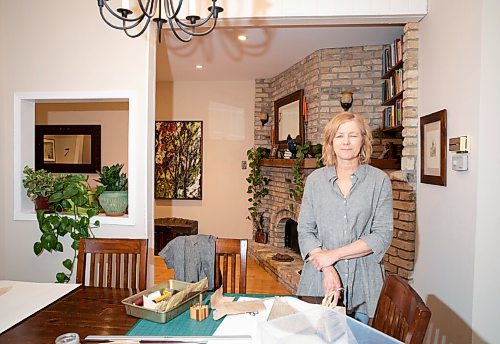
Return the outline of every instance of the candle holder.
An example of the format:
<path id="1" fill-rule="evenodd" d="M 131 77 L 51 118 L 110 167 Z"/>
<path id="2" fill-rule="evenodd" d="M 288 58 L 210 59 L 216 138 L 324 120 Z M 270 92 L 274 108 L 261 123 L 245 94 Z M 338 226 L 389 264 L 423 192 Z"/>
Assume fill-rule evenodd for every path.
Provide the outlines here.
<path id="1" fill-rule="evenodd" d="M 344 91 L 342 92 L 341 93 L 340 101 L 341 107 L 345 110 L 343 111 L 347 111 L 351 108 L 353 101 L 353 92 L 348 91 Z"/>

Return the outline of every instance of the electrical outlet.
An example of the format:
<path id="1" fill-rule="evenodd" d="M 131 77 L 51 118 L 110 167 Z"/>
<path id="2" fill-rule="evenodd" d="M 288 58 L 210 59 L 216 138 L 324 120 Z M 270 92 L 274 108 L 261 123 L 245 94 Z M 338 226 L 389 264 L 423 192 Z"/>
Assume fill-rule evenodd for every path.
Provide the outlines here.
<path id="1" fill-rule="evenodd" d="M 247 169 L 247 161 L 241 161 L 241 169 L 243 170 Z"/>

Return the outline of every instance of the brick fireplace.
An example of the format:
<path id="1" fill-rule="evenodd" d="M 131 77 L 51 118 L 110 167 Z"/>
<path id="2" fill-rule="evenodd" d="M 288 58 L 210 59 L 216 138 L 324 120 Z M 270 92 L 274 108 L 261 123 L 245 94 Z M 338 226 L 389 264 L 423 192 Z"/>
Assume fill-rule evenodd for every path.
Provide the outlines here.
<path id="1" fill-rule="evenodd" d="M 255 117 L 255 146 L 270 147 L 269 127 L 261 125 L 258 115 L 263 111 L 272 115 L 268 123 L 272 123 L 273 102 L 278 99 L 299 89 L 303 89 L 307 100 L 308 120 L 306 134 L 306 140 L 312 143 L 320 143 L 323 128 L 334 115 L 342 111 L 338 99 L 341 90 L 354 90 L 354 101 L 352 110 L 366 117 L 373 131 L 381 126 L 381 62 L 382 46 L 356 47 L 318 50 L 271 79 L 256 79 Z M 401 170 L 386 170 L 392 180 L 394 227 L 393 242 L 384 259 L 386 271 L 398 274 L 411 282 L 415 256 L 416 204 L 415 186 L 418 124 L 417 118 L 418 44 L 418 24 L 412 23 L 404 27 L 404 47 L 403 54 L 404 68 L 403 85 L 405 90 L 403 96 L 405 109 L 402 136 L 394 138 L 379 136 L 374 137 L 374 156 L 381 152 L 385 143 L 395 141 L 402 145 Z M 270 179 L 269 194 L 262 203 L 269 246 L 281 249 L 285 247 L 285 222 L 290 219 L 297 221 L 300 205 L 289 197 L 289 190 L 294 187 L 293 182 L 292 168 L 265 166 L 261 166 L 262 173 Z M 303 169 L 305 179 L 313 169 Z M 258 245 L 251 249 L 264 250 L 262 246 Z M 259 262 L 264 266 L 270 266 L 265 262 Z M 289 210 L 292 203 L 294 211 Z"/>

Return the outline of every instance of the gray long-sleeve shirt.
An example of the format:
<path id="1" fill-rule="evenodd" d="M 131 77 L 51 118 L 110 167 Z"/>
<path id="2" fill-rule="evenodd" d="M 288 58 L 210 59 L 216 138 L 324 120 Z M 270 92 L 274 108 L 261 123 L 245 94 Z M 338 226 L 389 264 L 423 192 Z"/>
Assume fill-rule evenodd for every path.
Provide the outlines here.
<path id="1" fill-rule="evenodd" d="M 352 185 L 348 195 L 344 196 L 335 182 L 338 178 L 335 167 L 326 167 L 315 170 L 307 177 L 298 223 L 298 234 L 300 247 L 303 258 L 312 250 L 319 247 L 323 249 L 335 249 L 361 239 L 372 249 L 373 253 L 359 258 L 338 261 L 334 266 L 339 274 L 344 288 L 344 297 L 348 311 L 359 311 L 373 317 L 383 281 L 384 276 L 383 257 L 392 240 L 393 224 L 392 193 L 391 183 L 386 173 L 369 165 L 362 165 L 351 175 Z M 323 273 L 316 270 L 311 264 L 305 262 L 297 292 L 300 295 L 323 296 Z"/>

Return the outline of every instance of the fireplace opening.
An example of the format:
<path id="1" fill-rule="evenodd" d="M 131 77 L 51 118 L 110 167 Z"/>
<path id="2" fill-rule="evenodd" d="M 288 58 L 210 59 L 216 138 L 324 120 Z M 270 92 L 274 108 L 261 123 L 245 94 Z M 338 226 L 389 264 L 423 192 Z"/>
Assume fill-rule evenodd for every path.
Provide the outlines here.
<path id="1" fill-rule="evenodd" d="M 288 219 L 285 224 L 285 247 L 289 248 L 293 251 L 299 254 L 300 254 L 300 250 L 298 242 L 298 234 L 297 227 L 298 223 L 292 219 Z"/>

